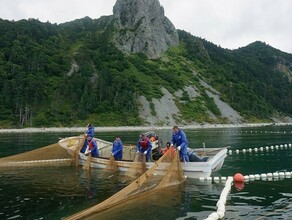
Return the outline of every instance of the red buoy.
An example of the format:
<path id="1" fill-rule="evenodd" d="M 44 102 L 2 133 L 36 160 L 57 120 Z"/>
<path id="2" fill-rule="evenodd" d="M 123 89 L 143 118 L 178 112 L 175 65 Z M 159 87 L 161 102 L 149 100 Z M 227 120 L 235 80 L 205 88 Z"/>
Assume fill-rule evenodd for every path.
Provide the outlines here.
<path id="1" fill-rule="evenodd" d="M 234 182 L 240 183 L 244 182 L 244 176 L 240 173 L 236 173 L 233 178 L 234 180 Z"/>
<path id="2" fill-rule="evenodd" d="M 234 182 L 234 185 L 237 190 L 240 191 L 244 188 L 244 176 L 240 173 L 236 173 L 233 178 Z"/>

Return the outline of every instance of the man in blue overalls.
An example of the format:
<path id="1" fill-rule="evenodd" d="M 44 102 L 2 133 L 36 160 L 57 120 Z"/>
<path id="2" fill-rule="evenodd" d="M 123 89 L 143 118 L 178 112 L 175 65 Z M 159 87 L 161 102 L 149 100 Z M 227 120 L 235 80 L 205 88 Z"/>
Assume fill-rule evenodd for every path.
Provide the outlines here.
<path id="1" fill-rule="evenodd" d="M 122 160 L 123 156 L 123 144 L 120 138 L 120 136 L 116 136 L 116 138 L 114 142 L 113 141 L 112 152 L 113 157 L 114 155 L 115 160 Z"/>
<path id="2" fill-rule="evenodd" d="M 177 148 L 175 149 L 179 150 L 180 154 L 180 157 L 181 161 L 188 162 L 189 162 L 189 158 L 187 152 L 188 145 L 188 141 L 186 137 L 186 135 L 182 130 L 177 127 L 179 126 L 174 126 L 173 129 L 172 137 L 171 142 L 171 146 L 176 145 Z"/>
<path id="3" fill-rule="evenodd" d="M 85 134 L 86 138 L 85 136 L 86 139 L 82 148 L 80 151 L 80 152 L 84 154 L 86 150 L 88 143 L 88 138 L 89 136 L 92 140 L 94 136 L 94 127 L 90 124 L 88 124 L 87 127 L 88 129 Z"/>

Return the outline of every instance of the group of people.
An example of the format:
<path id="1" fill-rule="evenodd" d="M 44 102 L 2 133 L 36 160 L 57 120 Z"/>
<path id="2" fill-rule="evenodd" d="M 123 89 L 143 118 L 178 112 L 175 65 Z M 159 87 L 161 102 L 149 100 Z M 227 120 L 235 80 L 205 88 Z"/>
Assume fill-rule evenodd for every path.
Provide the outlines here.
<path id="1" fill-rule="evenodd" d="M 80 152 L 87 155 L 91 154 L 92 157 L 99 157 L 99 151 L 97 143 L 95 139 L 94 138 L 94 127 L 90 124 L 87 125 L 87 130 L 85 134 L 86 139 L 85 140 L 84 144 Z M 115 160 L 121 160 L 123 156 L 123 145 L 121 140 L 119 136 L 116 136 L 114 143 L 113 141 L 112 152 L 113 157 L 114 155 Z"/>
<path id="2" fill-rule="evenodd" d="M 189 162 L 189 157 L 187 149 L 188 149 L 188 141 L 186 135 L 178 126 L 174 126 L 172 130 L 172 135 L 171 142 L 168 142 L 165 149 L 162 150 L 162 154 L 166 153 L 172 147 L 179 151 L 181 161 Z M 88 124 L 86 134 L 86 139 L 84 144 L 80 152 L 86 154 L 91 153 L 92 157 L 99 157 L 99 152 L 97 144 L 94 138 L 94 127 L 90 124 Z M 138 141 L 136 145 L 137 153 L 141 153 L 145 155 L 147 162 L 151 156 L 152 144 L 152 140 L 144 134 L 141 134 Z M 121 140 L 120 136 L 116 136 L 112 146 L 112 156 L 114 156 L 115 160 L 122 160 L 123 156 L 123 144 Z"/>

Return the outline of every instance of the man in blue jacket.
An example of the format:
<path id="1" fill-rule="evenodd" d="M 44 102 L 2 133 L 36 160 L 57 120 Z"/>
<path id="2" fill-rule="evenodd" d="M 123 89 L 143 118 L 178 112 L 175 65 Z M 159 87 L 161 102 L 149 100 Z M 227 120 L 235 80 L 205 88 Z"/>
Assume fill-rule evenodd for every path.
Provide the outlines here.
<path id="1" fill-rule="evenodd" d="M 112 152 L 113 157 L 114 155 L 115 160 L 122 160 L 123 154 L 123 144 L 120 138 L 120 136 L 116 136 L 116 138 L 114 142 L 113 141 Z"/>
<path id="2" fill-rule="evenodd" d="M 151 154 L 152 146 L 151 142 L 148 137 L 144 134 L 141 134 L 139 139 L 136 145 L 137 149 L 137 153 L 139 152 L 144 154 L 146 157 L 146 158 L 147 163 L 149 159 Z"/>
<path id="3" fill-rule="evenodd" d="M 86 139 L 82 148 L 80 151 L 80 152 L 84 154 L 86 150 L 88 143 L 88 139 L 87 139 L 89 136 L 92 140 L 94 137 L 94 127 L 90 124 L 88 124 L 87 127 L 88 128 L 85 134 L 86 137 L 85 137 Z"/>
<path id="4" fill-rule="evenodd" d="M 93 128 L 92 124 L 88 124 L 87 126 L 88 130 L 86 132 L 86 136 L 88 136 L 92 138 L 94 137 L 94 126 Z"/>
<path id="5" fill-rule="evenodd" d="M 174 126 L 173 129 L 172 137 L 171 142 L 171 146 L 176 145 L 177 149 L 180 153 L 180 159 L 185 162 L 189 162 L 189 158 L 187 152 L 188 145 L 188 141 L 186 135 L 182 130 L 177 127 L 179 126 Z"/>

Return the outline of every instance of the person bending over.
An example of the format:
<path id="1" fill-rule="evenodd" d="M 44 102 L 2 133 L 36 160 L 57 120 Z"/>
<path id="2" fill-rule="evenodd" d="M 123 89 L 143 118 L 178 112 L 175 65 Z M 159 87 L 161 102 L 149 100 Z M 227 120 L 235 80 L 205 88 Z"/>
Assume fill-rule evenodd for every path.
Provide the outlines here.
<path id="1" fill-rule="evenodd" d="M 148 159 L 149 160 L 152 148 L 152 145 L 149 139 L 145 134 L 141 134 L 139 139 L 136 145 L 137 149 L 137 153 L 139 152 L 144 154 L 146 156 L 146 160 L 148 163 Z"/>
<path id="2" fill-rule="evenodd" d="M 93 140 L 95 139 L 88 136 L 87 138 L 88 144 L 88 150 L 86 154 L 92 153 L 91 154 L 91 156 L 94 157 L 99 157 L 99 152 L 97 144 L 95 140 Z"/>

